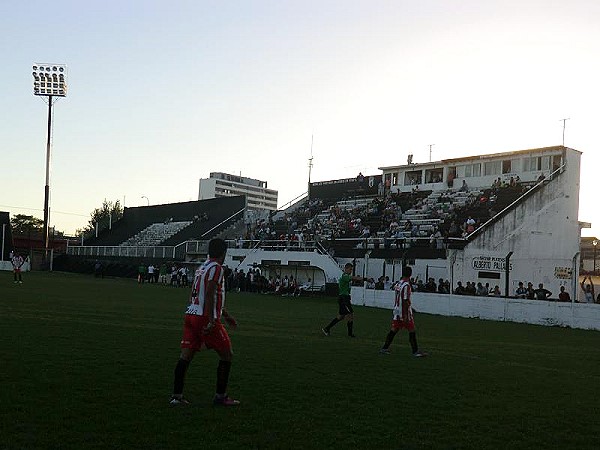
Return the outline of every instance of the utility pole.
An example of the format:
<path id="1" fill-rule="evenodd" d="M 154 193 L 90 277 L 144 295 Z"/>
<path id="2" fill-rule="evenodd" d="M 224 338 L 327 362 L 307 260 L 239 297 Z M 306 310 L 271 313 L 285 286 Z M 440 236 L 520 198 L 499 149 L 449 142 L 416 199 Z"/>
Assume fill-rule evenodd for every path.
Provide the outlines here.
<path id="1" fill-rule="evenodd" d="M 565 135 L 566 121 L 571 119 L 569 118 L 560 119 L 563 123 L 562 141 L 562 145 L 564 148 L 565 142 Z"/>

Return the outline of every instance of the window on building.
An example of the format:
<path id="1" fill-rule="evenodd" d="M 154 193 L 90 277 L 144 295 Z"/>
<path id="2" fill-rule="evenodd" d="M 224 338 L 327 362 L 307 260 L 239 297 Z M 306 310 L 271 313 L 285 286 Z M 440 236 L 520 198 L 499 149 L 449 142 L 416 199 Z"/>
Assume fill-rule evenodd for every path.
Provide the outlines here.
<path id="1" fill-rule="evenodd" d="M 495 175 L 499 175 L 501 172 L 501 167 L 502 161 L 490 161 L 484 163 L 484 176 Z"/>
<path id="2" fill-rule="evenodd" d="M 504 174 L 511 173 L 512 169 L 512 161 L 510 160 L 503 160 L 502 163 L 502 174 Z"/>
<path id="3" fill-rule="evenodd" d="M 560 168 L 562 164 L 562 156 L 560 155 L 553 155 L 552 158 L 552 172 L 553 172 Z"/>
<path id="4" fill-rule="evenodd" d="M 405 176 L 404 185 L 417 185 L 422 183 L 422 175 L 421 171 L 407 171 L 406 173 L 405 171 Z"/>
<path id="5" fill-rule="evenodd" d="M 425 183 L 438 183 L 443 181 L 443 168 L 437 168 L 435 169 L 431 169 L 425 170 Z"/>

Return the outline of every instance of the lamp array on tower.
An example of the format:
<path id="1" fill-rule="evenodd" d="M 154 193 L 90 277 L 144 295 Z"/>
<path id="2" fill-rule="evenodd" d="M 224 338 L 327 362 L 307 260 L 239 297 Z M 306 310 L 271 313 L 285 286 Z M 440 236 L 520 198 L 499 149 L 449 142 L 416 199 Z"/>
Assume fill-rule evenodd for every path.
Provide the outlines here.
<path id="1" fill-rule="evenodd" d="M 67 92 L 66 75 L 66 65 L 54 64 L 33 64 L 34 91 L 34 95 L 45 96 L 54 96 L 65 97 Z"/>

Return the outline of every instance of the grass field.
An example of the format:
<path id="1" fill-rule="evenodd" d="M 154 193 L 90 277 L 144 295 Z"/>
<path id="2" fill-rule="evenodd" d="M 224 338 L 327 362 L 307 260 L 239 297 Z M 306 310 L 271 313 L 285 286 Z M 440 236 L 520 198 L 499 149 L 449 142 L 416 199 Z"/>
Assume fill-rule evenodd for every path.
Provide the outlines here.
<path id="1" fill-rule="evenodd" d="M 185 394 L 194 404 L 183 408 L 168 407 L 173 369 L 178 358 L 182 316 L 187 300 L 188 290 L 135 283 L 124 279 L 99 279 L 64 273 L 25 273 L 23 285 L 13 285 L 11 273 L 0 273 L 0 449 L 216 448 L 334 449 L 505 448 L 597 448 L 600 441 L 600 333 L 594 332 L 416 314 L 420 347 L 431 352 L 430 358 L 411 358 L 406 334 L 398 335 L 389 356 L 377 354 L 390 324 L 390 311 L 356 307 L 355 339 L 347 339 L 344 323 L 334 328 L 329 338 L 319 332 L 337 311 L 335 298 L 289 298 L 233 293 L 227 296 L 228 309 L 239 320 L 240 328 L 231 333 L 235 354 L 228 392 L 243 402 L 239 408 L 212 408 L 217 361 L 214 352 L 199 353 L 188 371 Z"/>

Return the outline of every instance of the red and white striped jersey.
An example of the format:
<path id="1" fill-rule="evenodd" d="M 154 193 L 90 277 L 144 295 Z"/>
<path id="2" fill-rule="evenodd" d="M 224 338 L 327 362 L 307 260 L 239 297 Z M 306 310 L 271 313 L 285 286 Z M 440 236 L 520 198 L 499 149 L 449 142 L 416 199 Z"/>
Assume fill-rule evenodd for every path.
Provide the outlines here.
<path id="1" fill-rule="evenodd" d="M 401 282 L 396 285 L 395 290 L 395 300 L 393 312 L 394 320 L 405 319 L 408 313 L 412 316 L 411 303 L 411 296 L 412 290 L 409 279 L 402 279 Z"/>
<path id="2" fill-rule="evenodd" d="M 186 311 L 186 314 L 205 316 L 219 320 L 225 303 L 224 271 L 221 265 L 213 259 L 208 259 L 195 273 L 190 299 L 190 303 Z M 212 303 L 212 310 L 208 312 L 206 298 L 209 281 L 214 281 L 216 286 Z"/>
<path id="3" fill-rule="evenodd" d="M 11 259 L 12 264 L 14 269 L 20 269 L 24 263 L 24 260 L 22 256 L 18 255 L 14 255 Z"/>

